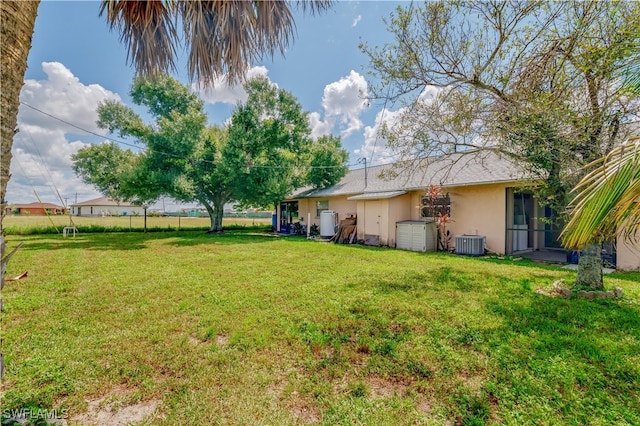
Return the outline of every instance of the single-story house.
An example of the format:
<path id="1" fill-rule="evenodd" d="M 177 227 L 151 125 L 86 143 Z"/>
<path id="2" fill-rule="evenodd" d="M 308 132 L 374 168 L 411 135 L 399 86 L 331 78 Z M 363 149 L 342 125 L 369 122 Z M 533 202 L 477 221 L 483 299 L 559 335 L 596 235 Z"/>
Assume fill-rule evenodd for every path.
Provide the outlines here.
<path id="1" fill-rule="evenodd" d="M 526 189 L 535 184 L 514 160 L 492 151 L 471 151 L 464 153 L 456 153 L 402 167 L 383 165 L 352 170 L 338 184 L 322 189 L 299 189 L 277 206 L 277 227 L 279 232 L 287 232 L 293 223 L 300 221 L 307 226 L 317 225 L 321 227 L 321 215 L 323 211 L 334 211 L 336 222 L 354 215 L 357 219 L 357 240 L 370 244 L 396 247 L 396 226 L 398 222 L 425 220 L 425 191 L 430 184 L 437 185 L 445 195 L 442 199 L 452 220 L 446 227 L 452 234 L 451 244 L 454 248 L 457 242 L 482 241 L 488 251 L 498 254 L 515 254 L 529 251 L 548 250 L 564 251 L 558 239 L 561 229 L 555 228 L 546 220 L 555 214 L 550 208 L 540 205 L 531 191 Z M 617 245 L 617 268 L 629 270 L 640 269 L 640 251 L 620 242 Z"/>
<path id="2" fill-rule="evenodd" d="M 21 215 L 59 215 L 66 214 L 66 208 L 52 203 L 32 202 L 33 203 L 21 204 L 12 204 L 6 207 L 5 213 L 8 215 L 10 214 Z"/>
<path id="3" fill-rule="evenodd" d="M 144 215 L 144 208 L 127 202 L 121 202 L 105 197 L 101 197 L 95 199 L 73 204 L 71 206 L 71 213 L 75 216 L 102 216 L 100 217 L 111 216 Z"/>

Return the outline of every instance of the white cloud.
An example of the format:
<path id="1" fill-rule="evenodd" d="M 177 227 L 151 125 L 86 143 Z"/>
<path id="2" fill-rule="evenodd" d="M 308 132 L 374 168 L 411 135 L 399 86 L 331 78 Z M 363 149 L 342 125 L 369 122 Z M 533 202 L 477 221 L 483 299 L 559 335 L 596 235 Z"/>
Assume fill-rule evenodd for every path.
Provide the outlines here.
<path id="1" fill-rule="evenodd" d="M 352 27 L 356 27 L 362 19 L 362 17 L 363 16 L 359 15 L 355 18 L 354 19 L 352 25 Z"/>
<path id="2" fill-rule="evenodd" d="M 35 201 L 34 189 L 43 201 L 61 204 L 56 191 L 64 197 L 71 197 L 78 193 L 81 201 L 83 196 L 96 196 L 96 192 L 82 183 L 74 174 L 71 168 L 71 156 L 96 137 L 88 135 L 85 141 L 81 140 L 83 132 L 70 124 L 95 133 L 104 134 L 104 130 L 99 129 L 96 124 L 98 116 L 96 110 L 99 103 L 107 99 L 120 100 L 118 95 L 96 84 L 84 85 L 63 64 L 56 62 L 46 62 L 41 64 L 47 79 L 39 80 L 26 80 L 20 95 L 21 104 L 18 116 L 18 125 L 19 131 L 14 138 L 13 157 L 11 168 L 12 177 L 8 184 L 7 201 L 15 203 Z M 23 104 L 37 108 L 40 112 Z"/>
<path id="3" fill-rule="evenodd" d="M 441 88 L 431 85 L 426 85 L 425 87 L 418 97 L 419 100 L 426 103 L 430 103 L 434 101 L 445 89 Z"/>
<path id="4" fill-rule="evenodd" d="M 202 100 L 209 104 L 223 103 L 235 105 L 246 101 L 248 96 L 242 84 L 229 85 L 224 76 L 215 80 L 212 85 L 206 86 L 194 83 L 191 88 L 196 91 Z M 268 77 L 268 69 L 263 66 L 251 67 L 247 72 L 246 77 L 248 79 L 260 76 Z"/>
<path id="5" fill-rule="evenodd" d="M 366 158 L 372 165 L 379 164 L 387 164 L 397 161 L 397 156 L 389 146 L 386 139 L 379 135 L 380 130 L 383 125 L 391 127 L 396 123 L 402 113 L 402 110 L 394 111 L 384 109 L 376 115 L 374 126 L 366 126 L 364 129 L 364 144 L 353 152 L 359 156 Z"/>
<path id="6" fill-rule="evenodd" d="M 313 112 L 308 115 L 309 119 L 309 123 L 312 130 L 311 137 L 316 139 L 322 136 L 331 134 L 331 131 L 335 123 L 331 120 L 327 120 L 323 121 L 319 112 Z"/>
<path id="7" fill-rule="evenodd" d="M 417 118 L 404 107 L 394 111 L 383 110 L 377 113 L 374 126 L 366 126 L 364 130 L 364 144 L 353 152 L 366 158 L 374 164 L 384 164 L 398 161 L 402 158 L 413 155 L 412 148 L 416 133 L 425 132 Z M 426 86 L 418 98 L 419 105 L 426 107 L 433 104 L 443 93 L 444 89 L 433 86 Z M 398 140 L 398 146 L 391 147 L 386 139 L 379 134 L 383 125 L 392 132 Z M 420 108 L 413 107 L 413 111 Z"/>
<path id="8" fill-rule="evenodd" d="M 119 96 L 96 84 L 84 85 L 62 64 L 58 62 L 42 62 L 42 69 L 47 76 L 47 80 L 26 80 L 20 94 L 20 101 L 63 120 L 90 131 L 100 133 L 105 133 L 95 125 L 98 118 L 96 110 L 98 103 L 106 99 L 120 100 Z M 20 109 L 18 119 L 20 123 L 68 132 L 79 133 L 78 129 L 23 105 Z"/>
<path id="9" fill-rule="evenodd" d="M 358 73 L 352 70 L 348 76 L 329 84 L 325 87 L 322 102 L 326 120 L 335 119 L 340 127 L 340 132 L 343 137 L 347 137 L 356 131 L 362 128 L 363 124 L 359 117 L 361 113 L 367 106 L 368 86 L 365 78 Z"/>

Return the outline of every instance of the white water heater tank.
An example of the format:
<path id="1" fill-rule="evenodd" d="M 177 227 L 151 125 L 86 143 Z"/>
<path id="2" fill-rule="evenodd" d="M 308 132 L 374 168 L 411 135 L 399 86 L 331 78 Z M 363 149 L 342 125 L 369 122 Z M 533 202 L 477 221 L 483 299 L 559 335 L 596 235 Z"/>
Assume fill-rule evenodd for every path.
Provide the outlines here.
<path id="1" fill-rule="evenodd" d="M 331 210 L 325 210 L 320 212 L 320 236 L 323 238 L 329 238 L 333 237 L 336 231 L 336 213 Z"/>

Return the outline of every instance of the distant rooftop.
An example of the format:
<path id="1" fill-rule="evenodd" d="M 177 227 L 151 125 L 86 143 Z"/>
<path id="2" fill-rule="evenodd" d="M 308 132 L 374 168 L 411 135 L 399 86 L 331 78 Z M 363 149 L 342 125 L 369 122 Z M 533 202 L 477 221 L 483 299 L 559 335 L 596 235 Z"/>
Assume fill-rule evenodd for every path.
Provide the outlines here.
<path id="1" fill-rule="evenodd" d="M 31 203 L 16 203 L 8 204 L 8 208 L 9 207 L 16 209 L 40 208 L 49 209 L 56 209 L 61 210 L 65 207 L 55 204 L 46 202 L 33 202 Z"/>
<path id="2" fill-rule="evenodd" d="M 134 205 L 128 202 L 119 202 L 110 198 L 106 197 L 101 197 L 94 199 L 85 201 L 78 203 L 72 204 L 71 207 L 93 206 L 108 207 L 118 206 L 123 207 L 133 207 Z"/>

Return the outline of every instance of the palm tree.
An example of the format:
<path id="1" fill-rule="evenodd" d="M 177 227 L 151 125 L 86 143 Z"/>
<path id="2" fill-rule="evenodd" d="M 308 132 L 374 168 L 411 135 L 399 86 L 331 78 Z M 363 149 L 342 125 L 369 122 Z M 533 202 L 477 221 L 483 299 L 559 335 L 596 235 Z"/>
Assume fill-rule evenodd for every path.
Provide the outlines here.
<path id="1" fill-rule="evenodd" d="M 575 287 L 589 287 L 596 290 L 604 289 L 600 248 L 600 244 L 608 238 L 616 236 L 622 231 L 625 241 L 639 241 L 638 228 L 640 223 L 640 136 L 634 136 L 605 156 L 585 166 L 584 170 L 591 170 L 572 191 L 577 194 L 570 206 L 570 219 L 560 236 L 565 247 L 579 250 L 586 247 L 585 254 L 580 260 Z M 628 91 L 631 96 L 640 96 L 640 35 L 637 35 L 630 54 L 633 59 L 628 66 L 621 70 L 622 89 Z"/>
<path id="2" fill-rule="evenodd" d="M 1 20 L 2 24 L 0 31 L 2 40 L 0 44 L 1 87 L 0 94 L 1 109 L 0 124 L 0 280 L 0 289 L 4 282 L 4 276 L 7 260 L 5 256 L 6 249 L 2 225 L 6 206 L 5 197 L 6 189 L 10 174 L 11 153 L 14 135 L 17 131 L 16 127 L 19 102 L 19 94 L 22 87 L 27 64 L 27 58 L 31 45 L 31 41 L 39 2 L 0 1 Z"/>
<path id="3" fill-rule="evenodd" d="M 106 15 L 107 23 L 121 32 L 121 39 L 129 49 L 128 59 L 134 66 L 138 75 L 152 75 L 156 73 L 174 71 L 177 48 L 183 39 L 188 53 L 188 72 L 191 79 L 207 84 L 225 74 L 231 83 L 241 80 L 249 65 L 266 54 L 273 56 L 276 51 L 283 53 L 293 36 L 294 23 L 288 2 L 275 0 L 222 0 L 212 1 L 164 0 L 147 1 L 103 0 L 100 13 Z M 39 1 L 18 1 L 0 0 L 1 14 L 1 66 L 2 88 L 1 92 L 0 211 L 0 236 L 2 236 L 6 189 L 10 176 L 11 153 L 16 126 L 20 91 L 23 83 Z M 305 11 L 309 9 L 313 13 L 328 9 L 334 0 L 308 0 L 295 2 Z M 0 240 L 0 285 L 4 279 L 5 257 L 4 240 Z M 181 24 L 184 38 L 179 38 L 177 28 Z"/>
<path id="4" fill-rule="evenodd" d="M 589 164 L 586 169 L 591 170 L 572 191 L 577 194 L 571 205 L 570 219 L 561 235 L 563 243 L 568 248 L 579 249 L 587 247 L 588 255 L 594 255 L 600 260 L 599 244 L 609 237 L 617 235 L 622 231 L 625 241 L 637 241 L 640 222 L 640 135 L 631 138 L 604 157 Z M 596 264 L 598 271 L 592 272 L 579 267 L 576 286 L 588 286 L 598 290 L 603 288 L 601 264 Z"/>

